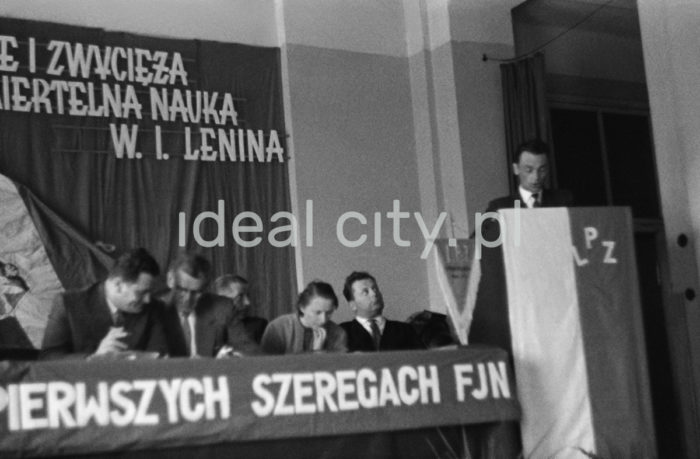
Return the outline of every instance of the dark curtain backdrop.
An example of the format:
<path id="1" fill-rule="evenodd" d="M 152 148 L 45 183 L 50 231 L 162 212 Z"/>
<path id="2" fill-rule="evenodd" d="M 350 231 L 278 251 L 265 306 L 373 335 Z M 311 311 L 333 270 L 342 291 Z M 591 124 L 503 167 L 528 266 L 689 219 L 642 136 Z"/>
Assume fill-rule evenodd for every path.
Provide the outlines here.
<path id="1" fill-rule="evenodd" d="M 511 193 L 516 193 L 518 184 L 510 166 L 514 161 L 516 149 L 522 142 L 534 138 L 538 138 L 548 142 L 549 134 L 548 116 L 545 96 L 544 67 L 544 56 L 540 52 L 530 57 L 524 58 L 512 63 L 500 64 L 504 106 L 508 172 Z M 552 159 L 550 154 L 550 164 L 552 164 Z"/>
<path id="2" fill-rule="evenodd" d="M 234 272 L 249 279 L 255 306 L 254 314 L 272 318 L 291 309 L 296 290 L 293 247 L 275 248 L 267 242 L 271 216 L 276 212 L 290 210 L 286 154 L 284 163 L 217 162 L 185 161 L 184 123 L 162 123 L 163 151 L 170 153 L 170 160 L 156 160 L 153 127 L 148 108 L 144 106 L 144 119 L 139 120 L 138 151 L 144 151 L 143 159 L 117 159 L 114 154 L 108 122 L 136 122 L 135 118 L 122 120 L 0 111 L 0 173 L 26 186 L 52 209 L 90 239 L 115 246 L 115 254 L 133 247 L 143 246 L 151 251 L 164 269 L 178 250 L 178 213 L 186 212 L 187 248 L 201 253 L 212 261 L 215 275 Z M 39 48 L 53 39 L 75 42 L 180 52 L 183 57 L 189 80 L 188 88 L 231 93 L 234 97 L 241 127 L 268 132 L 275 128 L 286 151 L 282 101 L 279 49 L 200 41 L 165 39 L 79 27 L 0 18 L 2 33 L 26 42 L 27 37 L 35 37 Z M 203 211 L 216 211 L 219 199 L 225 202 L 224 247 L 201 248 L 192 237 L 192 222 Z M 264 223 L 263 242 L 253 249 L 236 245 L 231 233 L 232 219 L 242 211 L 256 212 Z M 213 220 L 203 226 L 203 236 L 212 240 L 215 233 Z M 199 147 L 197 125 L 190 125 L 196 143 L 192 148 Z M 149 89 L 133 82 L 139 91 Z M 284 218 L 274 226 L 289 223 Z"/>

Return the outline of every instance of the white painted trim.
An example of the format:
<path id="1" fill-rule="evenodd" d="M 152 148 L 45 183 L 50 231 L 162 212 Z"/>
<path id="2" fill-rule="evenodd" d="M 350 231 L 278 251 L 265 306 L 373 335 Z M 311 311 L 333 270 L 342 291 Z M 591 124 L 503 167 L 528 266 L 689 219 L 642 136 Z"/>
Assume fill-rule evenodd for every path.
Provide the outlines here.
<path id="1" fill-rule="evenodd" d="M 280 49 L 281 68 L 282 90 L 287 147 L 288 161 L 287 165 L 288 173 L 289 191 L 292 214 L 296 216 L 299 222 L 302 216 L 297 189 L 297 181 L 296 166 L 294 146 L 293 123 L 291 106 L 288 61 L 284 14 L 284 4 L 283 0 L 275 0 L 275 12 L 278 34 L 278 45 Z M 295 266 L 298 291 L 302 291 L 304 284 L 304 275 L 302 257 L 302 246 L 305 242 L 305 238 L 299 233 L 297 243 L 294 248 Z"/>

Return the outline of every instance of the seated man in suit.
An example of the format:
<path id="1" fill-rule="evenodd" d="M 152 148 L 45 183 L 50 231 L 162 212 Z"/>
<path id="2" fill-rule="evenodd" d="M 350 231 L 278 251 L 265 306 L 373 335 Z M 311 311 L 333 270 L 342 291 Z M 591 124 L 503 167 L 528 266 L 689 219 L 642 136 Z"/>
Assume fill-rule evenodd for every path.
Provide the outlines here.
<path id="1" fill-rule="evenodd" d="M 250 338 L 254 341 L 259 344 L 261 340 L 263 333 L 268 323 L 267 319 L 248 315 L 251 307 L 251 303 L 248 294 L 249 286 L 247 280 L 241 276 L 230 274 L 226 274 L 217 278 L 214 283 L 214 292 L 219 295 L 227 297 L 233 301 L 232 320 L 241 320 Z"/>
<path id="2" fill-rule="evenodd" d="M 516 152 L 516 162 L 512 163 L 513 172 L 518 178 L 519 187 L 516 194 L 495 199 L 490 202 L 486 211 L 491 212 L 501 209 L 518 207 L 523 208 L 546 207 L 565 207 L 573 205 L 573 199 L 571 193 L 565 190 L 556 190 L 544 189 L 549 170 L 548 158 L 549 150 L 547 144 L 539 140 L 535 139 L 521 143 Z"/>
<path id="3" fill-rule="evenodd" d="M 159 321 L 162 305 L 152 302 L 150 297 L 155 278 L 160 274 L 158 264 L 145 249 L 136 249 L 121 256 L 110 271 L 106 280 L 80 290 L 67 291 L 57 296 L 49 316 L 43 340 L 40 358 L 81 357 L 99 357 L 123 355 L 127 351 L 151 351 L 159 353 L 167 353 L 163 324 Z"/>
<path id="4" fill-rule="evenodd" d="M 259 354 L 259 347 L 247 334 L 241 320 L 230 320 L 233 303 L 229 298 L 206 292 L 211 270 L 209 261 L 199 255 L 184 253 L 175 259 L 170 265 L 166 279 L 169 290 L 158 296 L 166 304 L 164 320 L 172 357 L 225 357 L 235 354 Z"/>
<path id="5" fill-rule="evenodd" d="M 382 314 L 384 307 L 383 297 L 374 277 L 366 272 L 353 272 L 346 278 L 343 293 L 355 316 L 354 320 L 339 324 L 346 330 L 348 350 L 352 352 L 357 351 L 375 351 L 421 349 L 424 347 L 412 326 L 407 323 L 385 319 Z"/>

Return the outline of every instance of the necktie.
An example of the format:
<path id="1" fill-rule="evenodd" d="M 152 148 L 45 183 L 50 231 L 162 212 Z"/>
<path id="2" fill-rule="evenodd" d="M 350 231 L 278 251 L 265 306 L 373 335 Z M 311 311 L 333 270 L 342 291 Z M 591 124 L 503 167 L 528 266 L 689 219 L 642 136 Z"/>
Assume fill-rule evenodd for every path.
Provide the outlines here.
<path id="1" fill-rule="evenodd" d="M 372 337 L 375 349 L 379 350 L 380 346 L 381 336 L 381 332 L 377 323 L 376 319 L 372 319 L 368 322 L 370 322 L 370 326 L 372 333 Z"/>
<path id="2" fill-rule="evenodd" d="M 540 207 L 539 194 L 540 193 L 535 193 L 531 195 L 532 203 L 532 208 L 536 208 Z"/>
<path id="3" fill-rule="evenodd" d="M 192 332 L 189 321 L 189 313 L 181 313 L 180 316 L 182 329 L 188 355 L 191 355 L 191 348 Z"/>
<path id="4" fill-rule="evenodd" d="M 123 327 L 125 322 L 125 320 L 124 313 L 120 310 L 116 310 L 116 311 L 112 313 L 112 316 L 113 326 L 118 328 L 119 327 Z"/>

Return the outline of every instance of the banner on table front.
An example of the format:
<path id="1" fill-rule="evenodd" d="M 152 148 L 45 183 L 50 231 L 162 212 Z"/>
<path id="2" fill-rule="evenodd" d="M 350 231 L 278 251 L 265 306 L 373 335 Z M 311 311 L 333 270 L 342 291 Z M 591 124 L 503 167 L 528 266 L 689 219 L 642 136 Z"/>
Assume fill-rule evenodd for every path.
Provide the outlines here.
<path id="1" fill-rule="evenodd" d="M 500 421 L 520 417 L 515 388 L 506 352 L 493 348 L 464 348 L 453 350 L 367 354 L 319 355 L 246 358 L 230 360 L 63 361 L 59 362 L 0 364 L 0 454 L 48 455 L 168 447 L 236 441 L 333 435 Z"/>

